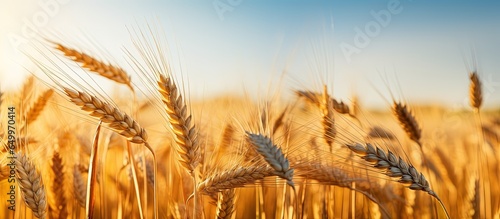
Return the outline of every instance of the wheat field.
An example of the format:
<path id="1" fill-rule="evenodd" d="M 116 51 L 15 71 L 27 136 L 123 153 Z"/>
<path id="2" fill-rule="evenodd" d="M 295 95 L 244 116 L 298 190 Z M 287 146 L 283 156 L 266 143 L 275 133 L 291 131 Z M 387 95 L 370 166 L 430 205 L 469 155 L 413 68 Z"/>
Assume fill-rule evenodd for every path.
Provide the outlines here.
<path id="1" fill-rule="evenodd" d="M 152 38 L 139 37 L 133 40 L 137 54 L 130 59 L 135 72 L 127 72 L 121 67 L 60 42 L 43 42 L 44 60 L 32 58 L 40 69 L 26 80 L 19 90 L 1 93 L 1 133 L 3 146 L 0 159 L 0 192 L 3 200 L 0 212 L 2 218 L 292 218 L 500 218 L 500 151 L 500 110 L 483 108 L 481 73 L 473 69 L 469 75 L 470 87 L 462 88 L 469 91 L 469 106 L 458 111 L 445 106 L 412 104 L 410 100 L 391 98 L 385 111 L 364 108 L 360 99 L 362 92 L 342 101 L 334 96 L 332 86 L 326 82 L 317 87 L 302 87 L 292 90 L 280 89 L 275 93 L 260 97 L 227 95 L 192 101 L 179 73 L 171 67 L 166 46 Z M 79 79 L 80 75 L 110 80 L 119 92 L 105 92 L 99 84 Z"/>

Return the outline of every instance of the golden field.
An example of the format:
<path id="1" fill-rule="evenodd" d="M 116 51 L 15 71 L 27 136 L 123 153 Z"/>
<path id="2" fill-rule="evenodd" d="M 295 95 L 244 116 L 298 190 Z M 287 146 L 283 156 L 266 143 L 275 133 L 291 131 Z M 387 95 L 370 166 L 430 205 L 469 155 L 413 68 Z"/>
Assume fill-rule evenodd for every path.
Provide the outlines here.
<path id="1" fill-rule="evenodd" d="M 344 100 L 336 99 L 328 82 L 319 87 L 304 87 L 295 90 L 279 89 L 265 97 L 227 96 L 191 101 L 177 74 L 171 67 L 163 47 L 145 39 L 135 42 L 140 55 L 132 64 L 140 80 L 131 81 L 130 74 L 104 60 L 97 59 L 65 45 L 47 43 L 54 54 L 45 57 L 61 60 L 77 70 L 67 73 L 61 65 L 52 66 L 42 61 L 35 61 L 52 83 L 33 77 L 28 78 L 19 90 L 3 93 L 1 106 L 3 147 L 1 158 L 0 192 L 4 201 L 10 198 L 8 194 L 14 186 L 16 212 L 9 210 L 10 203 L 3 201 L 0 212 L 0 218 L 169 218 L 445 218 L 500 218 L 500 154 L 500 111 L 496 109 L 482 109 L 481 73 L 471 72 L 469 92 L 470 105 L 458 109 L 435 105 L 413 105 L 410 100 L 391 99 L 384 111 L 363 108 L 362 92 Z M 96 84 L 76 80 L 78 74 L 114 81 L 117 92 L 107 93 Z"/>

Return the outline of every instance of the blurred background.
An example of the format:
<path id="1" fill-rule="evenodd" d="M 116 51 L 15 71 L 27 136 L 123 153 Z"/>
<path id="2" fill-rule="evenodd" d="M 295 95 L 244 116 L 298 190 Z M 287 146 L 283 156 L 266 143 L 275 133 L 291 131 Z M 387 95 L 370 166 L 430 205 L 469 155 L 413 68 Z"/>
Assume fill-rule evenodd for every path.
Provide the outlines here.
<path id="1" fill-rule="evenodd" d="M 174 62 L 188 86 L 191 98 L 205 98 L 218 95 L 251 93 L 260 96 L 270 94 L 270 85 L 276 86 L 283 84 L 284 95 L 292 95 L 291 89 L 320 89 L 321 83 L 327 83 L 336 97 L 347 100 L 357 93 L 366 107 L 386 107 L 391 94 L 415 104 L 440 104 L 459 109 L 468 107 L 468 72 L 476 64 L 484 86 L 485 106 L 491 108 L 500 106 L 500 2 L 486 1 L 411 1 L 407 0 L 365 1 L 306 1 L 284 0 L 275 1 L 223 0 L 150 1 L 118 0 L 101 1 L 53 0 L 4 0 L 0 9 L 0 84 L 2 90 L 17 89 L 30 71 L 37 72 L 36 67 L 29 58 L 33 51 L 32 42 L 46 38 L 60 41 L 74 47 L 87 49 L 119 64 L 127 70 L 131 69 L 124 50 L 133 50 L 130 32 L 147 29 L 146 24 L 162 28 L 171 49 Z M 132 81 L 138 76 L 132 72 Z"/>

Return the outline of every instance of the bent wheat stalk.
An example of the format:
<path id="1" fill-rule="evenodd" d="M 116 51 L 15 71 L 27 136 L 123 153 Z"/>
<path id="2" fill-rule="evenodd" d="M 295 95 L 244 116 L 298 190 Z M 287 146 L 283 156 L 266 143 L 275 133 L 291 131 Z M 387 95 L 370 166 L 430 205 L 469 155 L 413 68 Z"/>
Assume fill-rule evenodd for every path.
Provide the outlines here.
<path id="1" fill-rule="evenodd" d="M 443 203 L 436 193 L 431 189 L 429 184 L 427 180 L 422 173 L 421 173 L 413 166 L 405 161 L 400 157 L 396 157 L 396 156 L 393 152 L 389 151 L 387 153 L 383 150 L 377 147 L 372 146 L 370 143 L 366 143 L 366 146 L 359 143 L 345 145 L 352 151 L 358 154 L 363 155 L 361 158 L 371 163 L 373 163 L 373 167 L 386 170 L 385 174 L 390 177 L 399 177 L 398 182 L 404 184 L 410 184 L 409 189 L 414 190 L 421 190 L 426 192 L 433 197 L 439 202 L 443 209 L 447 217 L 450 218 L 448 212 Z"/>
<path id="2" fill-rule="evenodd" d="M 16 177 L 18 181 L 21 191 L 22 196 L 28 208 L 32 210 L 34 215 L 38 218 L 44 219 L 46 216 L 47 202 L 46 191 L 43 182 L 42 177 L 34 165 L 25 154 L 19 153 L 15 154 L 16 172 Z"/>

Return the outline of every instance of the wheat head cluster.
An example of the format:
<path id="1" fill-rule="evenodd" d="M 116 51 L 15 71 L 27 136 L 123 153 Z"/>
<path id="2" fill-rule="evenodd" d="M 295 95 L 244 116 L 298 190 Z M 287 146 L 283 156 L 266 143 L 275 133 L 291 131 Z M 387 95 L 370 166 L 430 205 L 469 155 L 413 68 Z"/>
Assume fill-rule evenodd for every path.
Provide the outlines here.
<path id="1" fill-rule="evenodd" d="M 483 99 L 480 73 L 473 71 L 463 79 L 469 81 L 469 107 L 457 112 L 438 106 L 413 106 L 409 101 L 392 98 L 386 113 L 363 108 L 357 94 L 351 98 L 342 100 L 333 95 L 332 86 L 325 82 L 319 87 L 301 87 L 277 92 L 290 94 L 290 98 L 272 97 L 225 96 L 192 101 L 180 74 L 172 69 L 167 46 L 152 32 L 153 38 L 139 37 L 132 40 L 138 55 L 133 55 L 127 48 L 133 72 L 128 72 L 122 67 L 61 42 L 45 42 L 48 62 L 33 60 L 47 80 L 40 80 L 36 73 L 27 78 L 19 91 L 2 92 L 1 115 L 1 134 L 3 146 L 0 159 L 0 190 L 3 201 L 11 186 L 15 187 L 15 211 L 9 210 L 9 202 L 1 202 L 0 218 L 269 218 L 500 218 L 500 213 L 500 137 L 500 116 L 498 111 L 482 109 Z M 123 91 L 114 95 L 106 92 L 96 84 L 90 86 L 76 79 L 80 73 L 93 78 L 107 78 Z M 15 106 L 16 120 L 15 150 L 8 148 L 7 109 Z M 72 76 L 61 67 L 67 65 L 81 70 Z M 58 60 L 66 64 L 55 64 L 50 60 Z M 10 162 L 16 163 L 12 172 Z"/>

